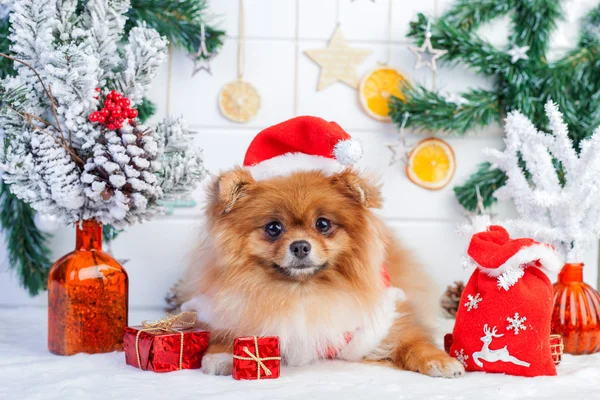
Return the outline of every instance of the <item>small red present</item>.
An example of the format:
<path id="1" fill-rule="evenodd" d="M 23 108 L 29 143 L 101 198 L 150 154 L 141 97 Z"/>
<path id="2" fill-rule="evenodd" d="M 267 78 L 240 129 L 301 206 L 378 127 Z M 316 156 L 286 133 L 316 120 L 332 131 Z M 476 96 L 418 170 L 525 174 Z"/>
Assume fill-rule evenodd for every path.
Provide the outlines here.
<path id="1" fill-rule="evenodd" d="M 561 335 L 553 334 L 550 337 L 550 345 L 553 362 L 557 365 L 561 362 L 563 352 L 564 348 L 563 340 Z"/>
<path id="2" fill-rule="evenodd" d="M 195 329 L 194 325 L 196 316 L 194 312 L 187 312 L 175 315 L 171 315 L 155 322 L 143 321 L 142 326 L 124 327 L 124 350 L 127 364 L 144 370 L 150 370 L 156 372 L 168 372 L 183 369 L 200 369 L 202 359 L 209 345 L 210 333 L 206 331 Z"/>
<path id="3" fill-rule="evenodd" d="M 244 337 L 235 339 L 233 349 L 233 368 L 232 375 L 234 379 L 239 380 L 274 379 L 280 377 L 280 365 L 281 361 L 278 337 L 273 336 L 269 337 Z"/>
<path id="4" fill-rule="evenodd" d="M 450 353 L 450 349 L 452 345 L 453 340 L 452 339 L 452 334 L 449 333 L 444 336 L 444 347 L 445 351 L 449 354 Z"/>

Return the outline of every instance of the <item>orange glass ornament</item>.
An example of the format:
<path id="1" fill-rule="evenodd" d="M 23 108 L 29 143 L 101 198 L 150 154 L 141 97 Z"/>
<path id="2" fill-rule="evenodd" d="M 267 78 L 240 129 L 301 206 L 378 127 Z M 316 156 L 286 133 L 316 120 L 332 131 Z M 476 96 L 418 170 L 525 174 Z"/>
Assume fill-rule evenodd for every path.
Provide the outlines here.
<path id="1" fill-rule="evenodd" d="M 94 220 L 86 220 L 76 225 L 76 249 L 55 262 L 49 273 L 48 292 L 48 348 L 52 353 L 60 355 L 70 355 L 78 353 L 103 353 L 123 349 L 123 330 L 128 321 L 128 277 L 126 272 L 118 262 L 102 250 L 102 225 Z"/>
<path id="2" fill-rule="evenodd" d="M 558 282 L 554 284 L 554 302 L 552 318 L 552 333 L 562 335 L 564 344 L 564 352 L 572 354 L 588 354 L 600 351 L 600 293 L 587 284 L 583 282 L 583 263 L 564 264 L 558 278 Z"/>

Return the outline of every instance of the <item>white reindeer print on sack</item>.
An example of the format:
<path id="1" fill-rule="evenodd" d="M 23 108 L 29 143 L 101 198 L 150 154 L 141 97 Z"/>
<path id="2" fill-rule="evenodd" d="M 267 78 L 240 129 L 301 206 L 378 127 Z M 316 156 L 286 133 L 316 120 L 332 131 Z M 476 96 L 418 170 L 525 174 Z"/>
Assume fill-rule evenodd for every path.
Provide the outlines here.
<path id="1" fill-rule="evenodd" d="M 489 362 L 494 362 L 501 361 L 508 362 L 525 367 L 529 367 L 530 363 L 518 359 L 510 355 L 506 345 L 504 348 L 490 351 L 489 346 L 495 336 L 496 338 L 504 336 L 503 334 L 497 334 L 495 325 L 491 332 L 487 324 L 485 324 L 484 329 L 485 336 L 480 338 L 483 343 L 484 343 L 481 351 L 475 352 L 472 354 L 472 358 L 475 364 L 481 368 L 484 366 L 481 360 Z"/>

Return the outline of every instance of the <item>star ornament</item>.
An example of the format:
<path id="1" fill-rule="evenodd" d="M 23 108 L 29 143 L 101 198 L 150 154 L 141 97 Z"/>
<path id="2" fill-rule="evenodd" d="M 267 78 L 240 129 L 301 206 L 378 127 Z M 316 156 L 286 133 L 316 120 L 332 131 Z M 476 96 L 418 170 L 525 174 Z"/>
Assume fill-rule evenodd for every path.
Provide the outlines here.
<path id="1" fill-rule="evenodd" d="M 520 47 L 519 46 L 515 44 L 507 52 L 508 55 L 511 56 L 511 63 L 515 63 L 520 60 L 528 60 L 528 57 L 527 52 L 530 48 L 530 46 L 526 46 Z"/>
<path id="2" fill-rule="evenodd" d="M 321 91 L 334 83 L 339 81 L 345 83 L 353 88 L 358 88 L 359 82 L 355 69 L 357 65 L 364 61 L 370 55 L 372 51 L 367 49 L 352 48 L 348 46 L 345 40 L 339 24 L 330 40 L 327 48 L 321 49 L 304 50 L 307 56 L 321 67 L 320 77 L 317 90 Z"/>
<path id="3" fill-rule="evenodd" d="M 456 108 L 459 109 L 465 104 L 467 104 L 469 101 L 463 97 L 456 93 L 452 93 L 445 98 L 448 103 L 452 103 L 456 104 Z"/>
<path id="4" fill-rule="evenodd" d="M 429 67 L 433 71 L 437 71 L 437 59 L 441 57 L 448 52 L 446 50 L 438 49 L 434 49 L 431 42 L 431 32 L 426 32 L 425 37 L 423 44 L 419 47 L 413 46 L 409 46 L 410 51 L 417 56 L 417 61 L 415 65 L 415 69 L 419 69 L 424 66 Z"/>

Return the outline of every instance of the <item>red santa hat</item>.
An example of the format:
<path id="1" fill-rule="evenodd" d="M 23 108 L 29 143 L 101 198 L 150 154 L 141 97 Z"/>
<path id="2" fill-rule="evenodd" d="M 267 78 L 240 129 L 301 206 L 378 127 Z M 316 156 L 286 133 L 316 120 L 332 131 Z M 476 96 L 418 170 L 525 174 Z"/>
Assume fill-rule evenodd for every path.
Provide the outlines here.
<path id="1" fill-rule="evenodd" d="M 486 231 L 473 234 L 467 253 L 478 268 L 492 277 L 499 277 L 512 271 L 520 271 L 521 266 L 533 263 L 540 267 L 549 271 L 559 270 L 562 264 L 552 245 L 540 243 L 530 238 L 511 239 L 506 229 L 497 225 L 488 226 Z"/>
<path id="2" fill-rule="evenodd" d="M 317 117 L 307 116 L 300 116 L 265 129 L 256 135 L 247 150 L 243 165 L 248 168 L 255 180 L 266 179 L 276 176 L 288 175 L 297 171 L 319 170 L 327 174 L 334 174 L 358 162 L 362 155 L 362 149 L 360 143 L 352 138 L 336 122 L 329 122 Z"/>

